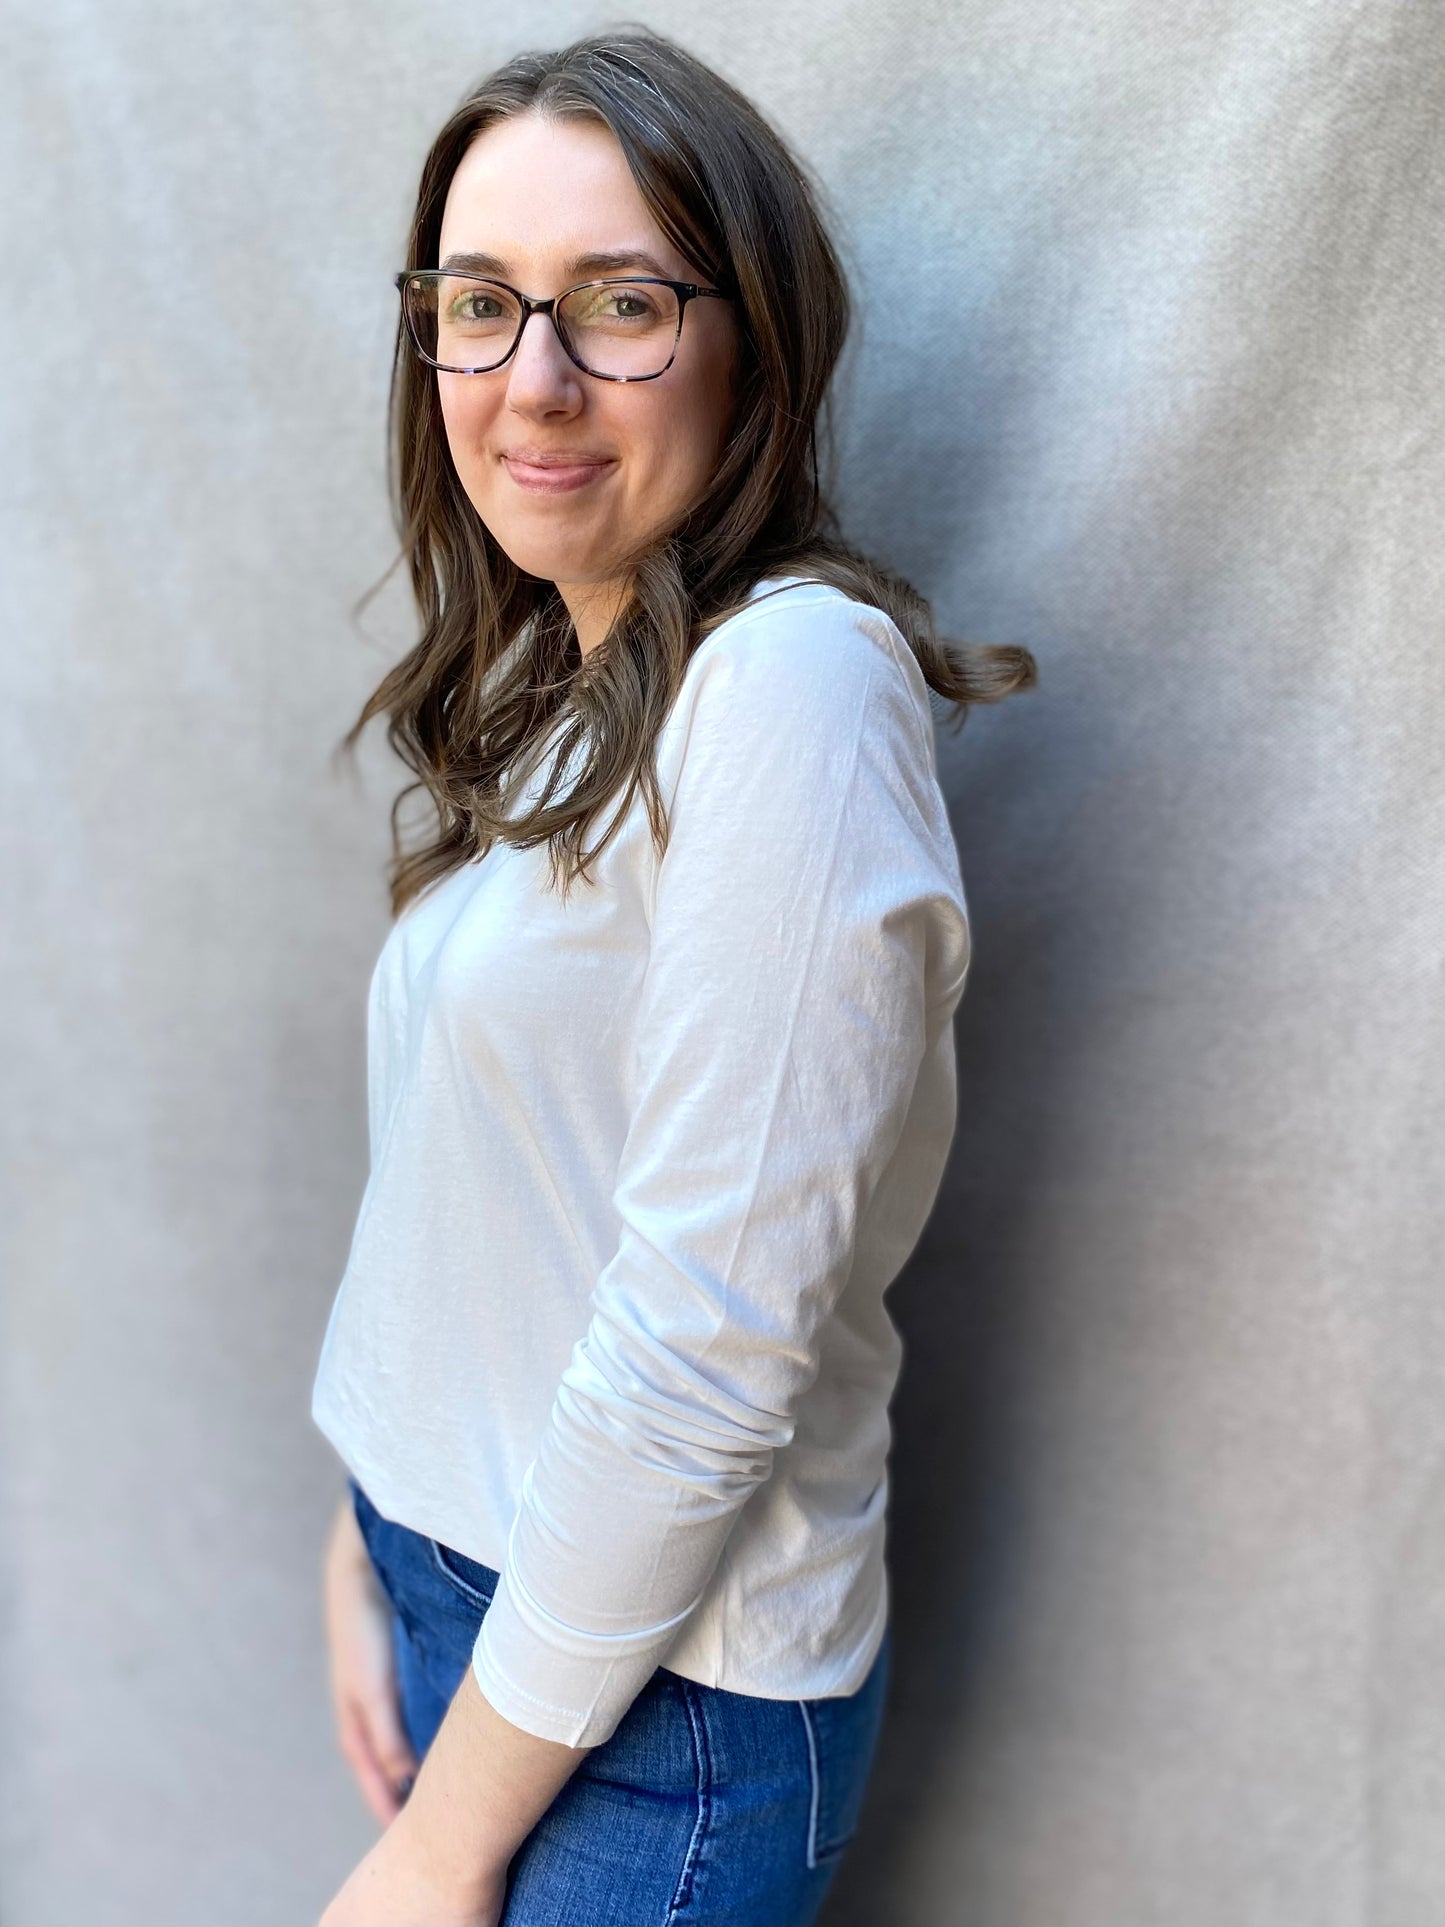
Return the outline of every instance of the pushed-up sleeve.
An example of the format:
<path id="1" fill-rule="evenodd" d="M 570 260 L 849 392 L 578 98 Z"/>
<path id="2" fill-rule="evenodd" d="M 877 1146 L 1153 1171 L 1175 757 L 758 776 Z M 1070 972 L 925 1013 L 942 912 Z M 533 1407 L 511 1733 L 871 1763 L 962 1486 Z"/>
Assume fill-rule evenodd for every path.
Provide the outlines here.
<path id="1" fill-rule="evenodd" d="M 825 594 L 748 612 L 701 645 L 659 744 L 659 775 L 670 810 L 671 840 L 655 868 L 649 960 L 635 1016 L 635 1093 L 614 1192 L 620 1243 L 594 1283 L 588 1328 L 572 1350 L 535 1456 L 527 1469 L 499 1583 L 475 1644 L 472 1668 L 487 1699 L 518 1727 L 578 1747 L 606 1741 L 700 1601 L 739 1513 L 794 1433 L 798 1403 L 819 1372 L 819 1332 L 849 1281 L 859 1220 L 901 1136 L 922 1062 L 961 994 L 969 944 L 956 853 L 937 776 L 925 682 L 903 639 L 880 611 Z"/>

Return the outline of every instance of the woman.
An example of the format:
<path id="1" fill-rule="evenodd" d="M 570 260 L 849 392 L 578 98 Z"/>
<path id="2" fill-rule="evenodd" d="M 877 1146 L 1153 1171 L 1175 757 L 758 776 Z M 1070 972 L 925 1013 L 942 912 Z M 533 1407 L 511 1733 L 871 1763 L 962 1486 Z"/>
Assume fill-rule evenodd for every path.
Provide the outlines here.
<path id="1" fill-rule="evenodd" d="M 921 596 L 826 533 L 814 428 L 847 325 L 847 288 L 798 163 L 742 96 L 668 40 L 634 31 L 512 61 L 469 96 L 438 136 L 422 173 L 402 292 L 392 417 L 400 523 L 424 634 L 367 702 L 346 743 L 376 714 L 436 808 L 436 834 L 392 863 L 392 924 L 369 1001 L 370 1177 L 318 1365 L 313 1414 L 351 1473 L 326 1558 L 327 1619 L 342 1747 L 386 1831 L 322 1916 L 340 1923 L 811 1922 L 855 1827 L 883 1713 L 890 1649 L 884 1545 L 888 1413 L 900 1344 L 882 1301 L 932 1208 L 955 1121 L 952 1018 L 969 964 L 967 909 L 935 763 L 928 688 L 964 707 L 1031 682 L 1028 653 L 942 645 Z"/>

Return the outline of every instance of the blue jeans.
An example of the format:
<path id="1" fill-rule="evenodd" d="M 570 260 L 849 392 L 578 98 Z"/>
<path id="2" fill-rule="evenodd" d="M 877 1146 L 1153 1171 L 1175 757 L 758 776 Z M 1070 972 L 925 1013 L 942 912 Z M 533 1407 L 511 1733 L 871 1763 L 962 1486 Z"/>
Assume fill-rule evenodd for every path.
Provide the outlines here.
<path id="1" fill-rule="evenodd" d="M 891 1651 L 891 1626 L 864 1686 L 847 1698 L 772 1699 L 714 1688 L 658 1667 L 607 1741 L 592 1749 L 520 1846 L 511 1863 L 502 1927 L 798 1927 L 812 1923 L 857 1824 L 883 1718 Z M 499 1573 L 380 1515 L 354 1479 L 349 1479 L 355 1514 L 377 1575 L 393 1607 L 393 1634 L 403 1721 L 418 1758 L 423 1758 L 470 1663 L 473 1647 Z"/>

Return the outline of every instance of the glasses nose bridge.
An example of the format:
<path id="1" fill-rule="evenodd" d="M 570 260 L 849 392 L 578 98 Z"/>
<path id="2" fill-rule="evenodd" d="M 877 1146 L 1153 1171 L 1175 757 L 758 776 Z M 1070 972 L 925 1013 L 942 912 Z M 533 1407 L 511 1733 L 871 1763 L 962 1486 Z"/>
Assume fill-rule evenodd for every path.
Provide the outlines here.
<path id="1" fill-rule="evenodd" d="M 562 330 L 557 312 L 557 303 L 562 297 L 533 298 L 519 293 L 521 312 L 518 328 L 509 359 L 520 349 L 526 328 L 533 317 L 537 315 L 545 316 L 558 345 L 570 361 L 571 355 Z"/>

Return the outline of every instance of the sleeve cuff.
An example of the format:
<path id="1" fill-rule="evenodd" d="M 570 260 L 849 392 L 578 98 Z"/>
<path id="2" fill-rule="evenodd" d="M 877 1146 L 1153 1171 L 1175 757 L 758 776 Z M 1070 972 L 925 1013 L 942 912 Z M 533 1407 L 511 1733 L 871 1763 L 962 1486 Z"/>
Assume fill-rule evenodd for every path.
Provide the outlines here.
<path id="1" fill-rule="evenodd" d="M 558 1620 L 531 1598 L 509 1567 L 503 1571 L 473 1648 L 471 1670 L 489 1703 L 514 1725 L 537 1736 L 575 1747 L 594 1747 L 608 1740 L 694 1609 L 696 1601 L 672 1622 L 619 1634 L 585 1633 Z"/>

